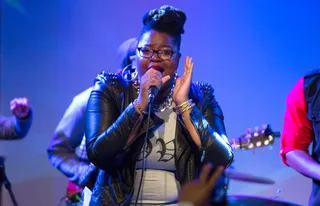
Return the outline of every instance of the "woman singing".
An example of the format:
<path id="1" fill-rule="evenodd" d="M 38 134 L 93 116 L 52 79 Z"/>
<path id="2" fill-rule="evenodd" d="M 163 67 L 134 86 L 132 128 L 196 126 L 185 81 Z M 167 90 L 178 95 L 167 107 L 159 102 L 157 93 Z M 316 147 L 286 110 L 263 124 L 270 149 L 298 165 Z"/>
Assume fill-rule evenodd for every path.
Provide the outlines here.
<path id="1" fill-rule="evenodd" d="M 226 138 L 222 111 L 213 94 L 213 89 L 210 85 L 201 83 L 192 83 L 193 62 L 190 57 L 186 57 L 183 74 L 180 78 L 177 73 L 180 57 L 181 36 L 184 32 L 184 25 L 186 21 L 186 16 L 184 12 L 171 6 L 163 6 L 158 9 L 151 10 L 143 16 L 143 27 L 138 38 L 135 65 L 121 74 L 101 73 L 97 77 L 87 105 L 86 134 L 86 139 L 87 152 L 89 160 L 100 169 L 95 186 L 91 188 L 92 192 L 90 206 L 119 205 L 173 205 L 177 203 L 180 186 L 197 178 L 203 164 L 209 162 L 215 166 L 221 165 L 227 168 L 233 159 L 233 154 Z"/>

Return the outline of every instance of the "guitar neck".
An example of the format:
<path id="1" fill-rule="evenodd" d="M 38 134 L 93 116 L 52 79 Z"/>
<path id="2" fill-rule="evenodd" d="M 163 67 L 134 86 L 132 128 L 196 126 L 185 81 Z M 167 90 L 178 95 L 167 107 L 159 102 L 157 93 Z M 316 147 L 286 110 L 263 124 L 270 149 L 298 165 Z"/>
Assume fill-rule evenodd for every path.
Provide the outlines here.
<path id="1" fill-rule="evenodd" d="M 276 138 L 277 138 L 281 137 L 281 133 L 279 132 L 274 132 L 274 135 L 272 135 Z"/>
<path id="2" fill-rule="evenodd" d="M 281 133 L 272 131 L 270 125 L 266 125 L 263 129 L 254 132 L 248 133 L 237 138 L 233 139 L 229 141 L 230 144 L 234 150 L 239 149 L 246 150 L 250 150 L 255 148 L 273 145 L 275 141 L 275 138 L 281 137 Z"/>

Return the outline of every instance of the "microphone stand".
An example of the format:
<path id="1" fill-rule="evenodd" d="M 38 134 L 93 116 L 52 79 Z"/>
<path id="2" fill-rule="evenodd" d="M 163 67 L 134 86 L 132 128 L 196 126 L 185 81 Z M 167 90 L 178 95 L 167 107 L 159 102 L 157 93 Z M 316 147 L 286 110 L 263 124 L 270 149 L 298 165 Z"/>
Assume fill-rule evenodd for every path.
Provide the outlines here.
<path id="1" fill-rule="evenodd" d="M 0 181 L 0 206 L 2 206 L 2 191 L 3 183 L 4 182 Z"/>
<path id="2" fill-rule="evenodd" d="M 18 204 L 15 198 L 14 193 L 13 193 L 11 184 L 6 175 L 5 171 L 5 167 L 4 163 L 5 159 L 4 157 L 0 156 L 0 206 L 2 206 L 2 186 L 4 185 L 7 190 L 8 191 L 11 198 L 12 202 L 14 206 L 18 206 Z"/>

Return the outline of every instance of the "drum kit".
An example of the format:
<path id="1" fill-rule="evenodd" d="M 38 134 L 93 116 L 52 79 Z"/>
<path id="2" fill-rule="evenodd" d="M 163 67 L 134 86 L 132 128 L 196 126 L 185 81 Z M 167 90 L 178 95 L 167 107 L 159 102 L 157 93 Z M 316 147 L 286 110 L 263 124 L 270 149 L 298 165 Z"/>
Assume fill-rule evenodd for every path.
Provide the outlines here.
<path id="1" fill-rule="evenodd" d="M 227 168 L 222 176 L 218 182 L 215 191 L 215 198 L 213 199 L 214 205 L 233 206 L 266 206 L 264 205 L 273 206 L 301 206 L 301 205 L 289 202 L 283 201 L 279 199 L 279 195 L 280 191 L 277 191 L 276 197 L 272 198 L 268 198 L 259 196 L 239 195 L 228 195 L 227 192 L 230 179 L 231 180 L 239 181 L 248 183 L 252 183 L 270 185 L 275 184 L 275 181 L 271 179 L 257 176 L 246 173 L 239 172 L 231 166 L 232 167 Z M 260 147 L 274 144 L 274 138 L 280 136 L 280 132 L 272 132 L 270 125 L 264 125 L 262 130 L 257 130 L 257 128 L 255 132 L 249 132 L 245 135 L 241 136 L 240 138 L 234 139 L 230 142 L 231 146 L 235 149 L 249 150 L 258 147 Z"/>
<path id="2" fill-rule="evenodd" d="M 220 190 L 220 195 L 224 195 L 223 196 L 222 198 L 221 196 L 219 201 L 215 201 L 214 205 L 235 206 L 291 206 L 301 206 L 301 205 L 285 201 L 279 199 L 279 193 L 276 197 L 272 198 L 268 198 L 260 196 L 240 195 L 227 195 L 228 184 L 229 180 L 241 181 L 244 182 L 249 183 L 264 184 L 268 185 L 275 184 L 275 181 L 271 179 L 263 177 L 253 175 L 236 171 L 235 169 L 229 168 L 225 170 L 225 171 L 223 179 L 224 179 L 226 184 L 223 187 L 223 191 Z"/>

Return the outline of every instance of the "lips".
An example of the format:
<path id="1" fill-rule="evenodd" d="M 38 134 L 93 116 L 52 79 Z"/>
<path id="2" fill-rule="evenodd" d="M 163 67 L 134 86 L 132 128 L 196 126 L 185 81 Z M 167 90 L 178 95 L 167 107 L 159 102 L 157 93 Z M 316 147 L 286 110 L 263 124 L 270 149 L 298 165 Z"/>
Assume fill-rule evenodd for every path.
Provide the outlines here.
<path id="1" fill-rule="evenodd" d="M 151 68 L 161 72 L 162 74 L 164 71 L 163 67 L 157 65 L 153 65 L 148 68 L 148 69 L 152 69 Z"/>

